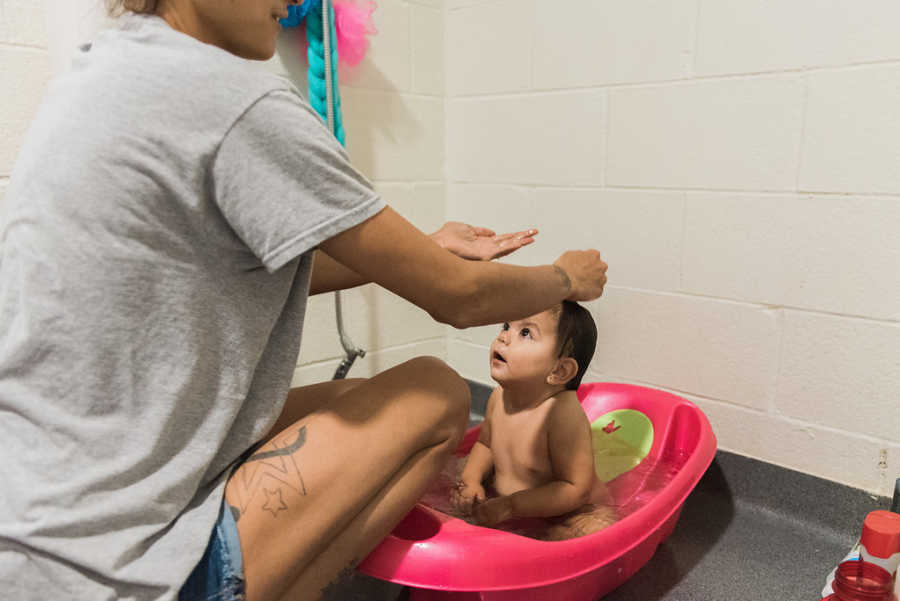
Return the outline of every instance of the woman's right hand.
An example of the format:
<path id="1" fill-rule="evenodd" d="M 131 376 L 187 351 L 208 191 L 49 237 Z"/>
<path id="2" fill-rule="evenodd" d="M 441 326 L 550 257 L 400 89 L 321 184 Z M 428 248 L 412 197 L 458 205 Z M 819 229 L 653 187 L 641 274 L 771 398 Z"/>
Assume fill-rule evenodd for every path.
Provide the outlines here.
<path id="1" fill-rule="evenodd" d="M 593 300 L 601 296 L 607 280 L 606 273 L 608 266 L 601 258 L 600 251 L 591 249 L 582 251 L 567 251 L 552 264 L 561 269 L 568 276 L 571 287 L 571 292 L 567 300 L 576 301 L 588 301 Z"/>
<path id="2" fill-rule="evenodd" d="M 454 509 L 460 512 L 464 515 L 470 515 L 475 504 L 483 502 L 486 498 L 486 494 L 482 485 L 478 484 L 467 484 L 460 480 L 451 492 L 451 503 Z"/>

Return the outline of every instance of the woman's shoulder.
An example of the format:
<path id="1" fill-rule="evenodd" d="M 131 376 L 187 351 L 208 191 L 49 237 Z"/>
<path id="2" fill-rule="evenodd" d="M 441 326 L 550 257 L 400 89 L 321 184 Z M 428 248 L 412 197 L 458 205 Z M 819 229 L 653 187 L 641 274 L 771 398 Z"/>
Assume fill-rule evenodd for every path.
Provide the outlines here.
<path id="1" fill-rule="evenodd" d="M 179 92 L 182 99 L 204 100 L 229 106 L 244 105 L 274 90 L 290 90 L 290 83 L 265 67 L 263 63 L 242 58 L 211 44 L 204 43 L 190 36 L 172 29 L 164 20 L 155 15 L 125 14 L 116 26 L 102 33 L 88 49 L 97 67 L 116 74 L 129 76 L 132 86 L 154 89 L 169 95 Z"/>

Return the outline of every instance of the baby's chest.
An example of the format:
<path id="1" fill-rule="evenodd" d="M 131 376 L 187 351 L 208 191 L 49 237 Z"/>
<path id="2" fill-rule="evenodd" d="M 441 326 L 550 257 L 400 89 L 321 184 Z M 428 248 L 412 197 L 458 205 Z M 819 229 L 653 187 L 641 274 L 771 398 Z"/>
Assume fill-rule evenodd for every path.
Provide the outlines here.
<path id="1" fill-rule="evenodd" d="M 512 469 L 517 472 L 536 472 L 543 473 L 550 469 L 550 463 L 547 430 L 543 423 L 533 421 L 517 420 L 510 420 L 493 428 L 492 435 L 492 447 L 495 463 L 498 469 Z"/>

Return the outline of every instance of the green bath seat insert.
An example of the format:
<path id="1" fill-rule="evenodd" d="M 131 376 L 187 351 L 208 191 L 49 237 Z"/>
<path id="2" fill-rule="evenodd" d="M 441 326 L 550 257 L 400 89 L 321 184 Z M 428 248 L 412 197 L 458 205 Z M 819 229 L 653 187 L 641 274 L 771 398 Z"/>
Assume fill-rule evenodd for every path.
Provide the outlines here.
<path id="1" fill-rule="evenodd" d="M 653 443 L 654 431 L 652 423 L 643 413 L 630 409 L 620 409 L 604 414 L 591 423 L 595 471 L 599 479 L 605 483 L 634 468 L 648 455 Z"/>

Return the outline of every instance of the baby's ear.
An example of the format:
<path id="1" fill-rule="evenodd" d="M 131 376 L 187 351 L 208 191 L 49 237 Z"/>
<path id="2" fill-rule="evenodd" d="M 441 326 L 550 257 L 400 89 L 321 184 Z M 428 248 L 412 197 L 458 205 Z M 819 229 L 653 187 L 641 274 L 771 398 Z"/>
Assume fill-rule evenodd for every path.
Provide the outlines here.
<path id="1" fill-rule="evenodd" d="M 578 365 L 576 360 L 571 357 L 561 357 L 557 362 L 554 368 L 547 377 L 547 383 L 553 386 L 564 386 L 578 374 Z"/>

